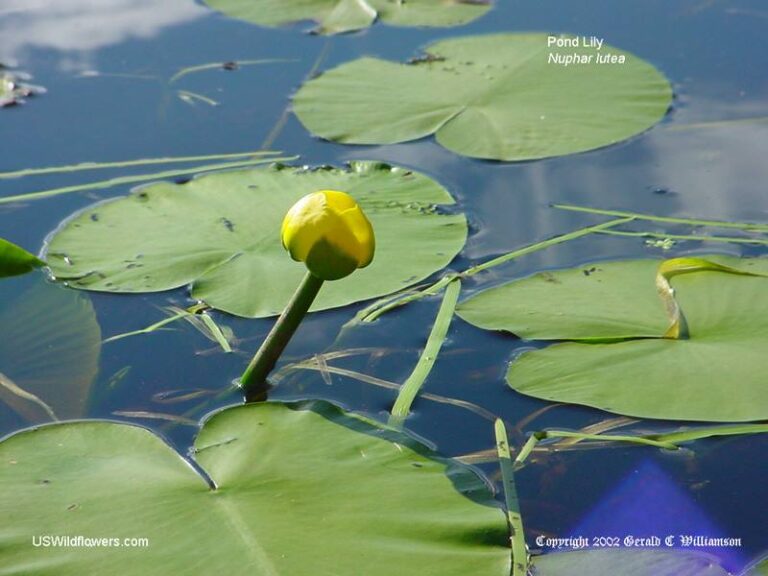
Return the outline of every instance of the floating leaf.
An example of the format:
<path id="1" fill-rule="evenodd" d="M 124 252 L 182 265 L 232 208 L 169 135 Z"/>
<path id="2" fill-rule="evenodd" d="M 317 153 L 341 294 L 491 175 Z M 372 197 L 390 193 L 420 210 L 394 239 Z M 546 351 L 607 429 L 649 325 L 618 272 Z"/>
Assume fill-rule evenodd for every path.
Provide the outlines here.
<path id="1" fill-rule="evenodd" d="M 46 254 L 53 274 L 73 287 L 112 292 L 147 292 L 167 290 L 192 283 L 192 296 L 220 310 L 247 317 L 261 317 L 279 314 L 306 271 L 303 264 L 292 261 L 280 244 L 280 225 L 287 210 L 303 195 L 322 189 L 340 189 L 354 196 L 374 224 L 378 248 L 373 263 L 339 283 L 327 283 L 314 303 L 313 310 L 327 309 L 394 292 L 424 278 L 447 265 L 461 249 L 467 236 L 466 218 L 461 214 L 443 215 L 435 207 L 454 203 L 447 191 L 425 175 L 374 162 L 355 162 L 346 170 L 327 168 L 315 170 L 279 167 L 234 171 L 199 177 L 181 186 L 165 182 L 138 189 L 127 197 L 95 205 L 74 216 L 51 238 Z"/>
<path id="2" fill-rule="evenodd" d="M 467 469 L 440 459 L 404 436 L 323 403 L 293 406 L 272 403 L 234 407 L 217 413 L 203 426 L 192 452 L 198 470 L 151 432 L 135 426 L 93 421 L 53 425 L 15 434 L 0 444 L 0 501 L 5 527 L 0 534 L 0 564 L 7 573 L 26 573 L 38 565 L 61 576 L 106 573 L 122 576 L 152 574 L 218 574 L 258 576 L 314 574 L 391 576 L 394 566 L 400 576 L 431 574 L 462 576 L 469 574 L 508 575 L 510 566 L 506 525 L 500 509 L 469 500 L 490 501 L 490 494 L 477 476 Z M 44 534 L 118 538 L 148 538 L 148 547 L 45 548 L 32 546 L 33 538 Z"/>
<path id="3" fill-rule="evenodd" d="M 654 279 L 659 260 L 644 260 L 590 264 L 573 269 L 540 272 L 532 276 L 483 291 L 458 305 L 457 312 L 464 320 L 483 329 L 508 331 L 522 338 L 543 340 L 564 339 L 572 340 L 615 339 L 644 336 L 655 337 L 662 335 L 668 324 L 668 319 L 657 295 Z"/>
<path id="4" fill-rule="evenodd" d="M 582 404 L 630 416 L 686 420 L 747 421 L 768 418 L 768 398 L 764 391 L 765 351 L 768 339 L 768 258 L 742 259 L 720 256 L 711 256 L 685 260 L 709 261 L 710 265 L 669 277 L 675 296 L 687 324 L 687 337 L 677 339 L 664 336 L 670 323 L 662 300 L 656 290 L 656 277 L 660 261 L 642 260 L 597 263 L 573 269 L 543 273 L 484 292 L 459 305 L 458 312 L 464 319 L 483 328 L 508 330 L 526 338 L 574 340 L 525 353 L 511 364 L 506 381 L 519 392 L 544 399 Z"/>
<path id="5" fill-rule="evenodd" d="M 718 559 L 711 555 L 694 550 L 672 549 L 595 549 L 553 553 L 535 557 L 533 561 L 535 576 L 572 576 L 576 574 L 588 574 L 592 576 L 682 576 L 729 576 L 728 572 L 720 566 Z"/>
<path id="6" fill-rule="evenodd" d="M 0 400 L 10 406 L 29 421 L 35 423 L 50 420 L 53 415 L 62 419 L 83 417 L 90 390 L 98 371 L 101 342 L 101 334 L 92 305 L 86 295 L 46 282 L 40 274 L 31 287 L 15 298 L 5 292 L 15 287 L 11 282 L 0 284 L 0 325 L 4 331 L 0 342 L 0 372 L 12 385 L 0 385 Z M 14 386 L 21 390 L 21 394 L 14 390 Z M 22 394 L 33 395 L 36 400 Z"/>
<path id="7" fill-rule="evenodd" d="M 426 57 L 405 65 L 368 57 L 346 63 L 306 83 L 294 97 L 294 109 L 299 119 L 312 133 L 329 140 L 353 144 L 388 144 L 413 140 L 435 134 L 438 142 L 456 153 L 472 157 L 512 161 L 535 159 L 586 151 L 619 142 L 644 131 L 663 118 L 670 104 L 672 92 L 669 83 L 653 66 L 634 55 L 604 45 L 600 53 L 591 48 L 572 48 L 568 51 L 588 55 L 612 53 L 626 58 L 623 64 L 590 64 L 566 66 L 550 63 L 547 34 L 502 34 L 457 38 L 436 43 L 428 48 Z"/>
<path id="8" fill-rule="evenodd" d="M 404 1 L 378 0 L 204 0 L 210 7 L 232 17 L 265 26 L 277 26 L 309 19 L 318 23 L 317 31 L 322 34 L 338 34 L 367 28 L 377 21 L 398 26 L 421 26 L 444 27 L 461 25 L 480 17 L 490 9 L 491 0 L 410 0 Z"/>
<path id="9" fill-rule="evenodd" d="M 464 320 L 483 329 L 508 331 L 524 339 L 547 340 L 605 340 L 662 336 L 670 323 L 663 302 L 657 291 L 656 276 L 662 260 L 648 259 L 603 262 L 587 264 L 574 268 L 540 272 L 528 277 L 482 291 L 457 305 L 457 312 Z M 715 255 L 695 259 L 739 272 L 758 274 L 768 273 L 768 259 L 744 259 Z"/>
<path id="10" fill-rule="evenodd" d="M 19 275 L 29 272 L 38 267 L 46 264 L 27 251 L 12 243 L 0 238 L 0 278 Z"/>

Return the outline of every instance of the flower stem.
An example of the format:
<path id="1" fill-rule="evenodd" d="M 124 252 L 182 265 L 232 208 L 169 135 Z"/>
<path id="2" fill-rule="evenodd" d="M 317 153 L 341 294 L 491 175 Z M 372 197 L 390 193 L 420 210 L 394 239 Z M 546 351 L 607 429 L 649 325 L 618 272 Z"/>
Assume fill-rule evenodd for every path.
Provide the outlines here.
<path id="1" fill-rule="evenodd" d="M 266 385 L 266 377 L 271 371 L 316 297 L 324 281 L 308 272 L 265 340 L 254 356 L 240 379 L 240 384 L 245 393 L 246 401 L 251 402 L 263 395 Z"/>

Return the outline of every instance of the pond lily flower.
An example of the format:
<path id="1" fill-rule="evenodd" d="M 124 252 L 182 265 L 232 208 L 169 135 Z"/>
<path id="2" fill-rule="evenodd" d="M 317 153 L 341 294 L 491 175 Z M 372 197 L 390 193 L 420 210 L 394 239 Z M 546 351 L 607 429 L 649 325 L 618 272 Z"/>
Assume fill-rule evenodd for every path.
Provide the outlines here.
<path id="1" fill-rule="evenodd" d="M 340 279 L 371 263 L 375 249 L 375 239 L 371 224 L 355 200 L 347 193 L 331 190 L 321 190 L 302 197 L 288 211 L 281 225 L 281 242 L 294 260 L 304 262 L 308 270 L 303 279 L 270 332 L 252 359 L 239 381 L 248 402 L 263 400 L 269 387 L 266 379 L 315 299 L 324 281 Z"/>
<path id="2" fill-rule="evenodd" d="M 321 190 L 302 197 L 287 213 L 282 223 L 281 234 L 282 243 L 294 260 L 304 262 L 311 273 L 324 280 L 336 280 L 347 276 L 357 269 L 366 267 L 373 259 L 375 248 L 375 240 L 372 226 L 360 207 L 351 196 L 343 192 L 332 190 Z"/>

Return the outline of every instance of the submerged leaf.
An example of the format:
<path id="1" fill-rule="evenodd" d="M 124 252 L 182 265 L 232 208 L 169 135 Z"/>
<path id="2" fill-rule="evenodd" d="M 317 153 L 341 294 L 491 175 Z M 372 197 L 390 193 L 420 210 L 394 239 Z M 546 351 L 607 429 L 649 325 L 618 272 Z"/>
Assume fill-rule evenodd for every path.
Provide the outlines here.
<path id="1" fill-rule="evenodd" d="M 624 64 L 588 64 L 565 66 L 550 62 L 551 48 L 546 34 L 500 34 L 449 39 L 427 47 L 427 56 L 407 65 L 366 57 L 342 65 L 306 83 L 294 97 L 294 110 L 300 120 L 312 133 L 329 140 L 353 144 L 387 144 L 414 140 L 435 134 L 438 142 L 456 153 L 472 157 L 511 161 L 535 159 L 586 151 L 616 143 L 649 129 L 665 115 L 673 96 L 669 83 L 655 68 L 638 57 L 606 45 L 598 53 L 592 48 L 572 48 L 568 51 L 592 57 L 610 52 L 625 58 Z"/>
<path id="2" fill-rule="evenodd" d="M 510 567 L 506 525 L 503 514 L 492 502 L 488 489 L 471 470 L 441 459 L 402 435 L 323 403 L 294 406 L 264 403 L 231 408 L 215 414 L 202 428 L 192 452 L 196 469 L 151 432 L 135 426 L 93 421 L 61 424 L 18 433 L 0 443 L 0 504 L 6 529 L 0 532 L 0 564 L 6 572 L 23 573 L 38 565 L 61 576 L 104 573 L 120 576 L 155 574 L 218 574 L 258 576 L 326 574 L 341 576 L 391 576 L 394 564 L 400 576 L 431 574 L 505 576 Z M 29 543 L 40 534 L 148 539 L 146 547 L 96 546 L 88 548 L 36 547 Z"/>
<path id="3" fill-rule="evenodd" d="M 78 418 L 84 416 L 89 392 L 98 372 L 101 343 L 101 334 L 94 310 L 86 295 L 46 282 L 42 276 L 34 279 L 34 285 L 17 296 L 7 295 L 5 291 L 15 288 L 15 283 L 0 284 L 0 325 L 4 331 L 0 342 L 0 371 L 6 379 L 26 394 L 20 394 L 8 385 L 0 385 L 0 399 L 29 421 L 35 423 L 53 419 L 54 415 L 60 419 Z"/>
<path id="4" fill-rule="evenodd" d="M 294 1 L 289 0 L 204 0 L 209 6 L 229 16 L 264 26 L 277 26 L 305 20 L 312 20 L 318 23 L 317 31 L 322 34 L 339 34 L 368 28 L 378 20 L 387 24 L 402 26 L 455 26 L 467 23 L 483 15 L 490 8 L 491 0 L 311 0 Z"/>
<path id="5" fill-rule="evenodd" d="M 280 243 L 280 225 L 287 210 L 302 196 L 321 189 L 344 190 L 354 197 L 369 217 L 376 233 L 378 247 L 374 263 L 341 282 L 327 285 L 314 303 L 313 310 L 328 309 L 393 292 L 415 283 L 447 265 L 462 248 L 468 231 L 464 214 L 437 214 L 436 206 L 454 203 L 446 189 L 419 173 L 374 162 L 355 162 L 346 170 L 327 168 L 315 170 L 279 167 L 234 171 L 199 177 L 183 185 L 164 182 L 138 189 L 127 197 L 95 205 L 72 217 L 51 239 L 46 252 L 53 274 L 73 287 L 112 292 L 148 292 L 166 290 L 192 283 L 192 296 L 220 310 L 247 317 L 263 317 L 277 314 L 285 307 L 293 287 L 298 285 L 305 272 L 304 265 L 290 260 Z"/>

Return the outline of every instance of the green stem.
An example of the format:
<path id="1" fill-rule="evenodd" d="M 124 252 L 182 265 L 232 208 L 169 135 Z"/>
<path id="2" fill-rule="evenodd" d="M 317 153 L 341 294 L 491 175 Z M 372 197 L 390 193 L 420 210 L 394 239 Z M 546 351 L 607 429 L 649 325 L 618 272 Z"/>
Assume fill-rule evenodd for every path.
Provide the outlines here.
<path id="1" fill-rule="evenodd" d="M 400 428 L 408 415 L 412 404 L 429 374 L 434 364 L 447 335 L 461 288 L 461 281 L 455 277 L 448 285 L 434 324 L 431 331 L 424 349 L 413 371 L 401 388 L 392 409 L 389 424 Z"/>
<path id="2" fill-rule="evenodd" d="M 253 401 L 262 395 L 266 387 L 266 377 L 274 367 L 277 361 L 312 304 L 324 281 L 308 272 L 304 278 L 281 315 L 243 374 L 240 379 L 240 385 L 244 390 L 247 403 Z"/>
<path id="3" fill-rule="evenodd" d="M 529 572 L 528 552 L 524 535 L 524 530 L 515 481 L 513 466 L 508 443 L 508 437 L 504 423 L 498 418 L 495 422 L 495 432 L 498 458 L 502 474 L 502 478 L 510 537 L 512 553 L 512 576 L 526 576 Z"/>

